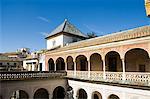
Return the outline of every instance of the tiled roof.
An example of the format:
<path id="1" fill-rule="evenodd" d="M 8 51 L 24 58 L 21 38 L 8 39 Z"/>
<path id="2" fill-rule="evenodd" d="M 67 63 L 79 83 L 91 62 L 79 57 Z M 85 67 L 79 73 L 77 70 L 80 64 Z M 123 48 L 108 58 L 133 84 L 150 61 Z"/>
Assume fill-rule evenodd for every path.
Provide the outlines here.
<path id="1" fill-rule="evenodd" d="M 121 41 L 125 40 L 138 38 L 148 36 L 150 36 L 150 26 L 142 26 L 144 27 L 140 27 L 124 31 L 110 34 L 94 38 L 90 39 L 84 40 L 70 44 L 70 45 L 57 49 L 57 50 L 49 51 L 46 53 L 50 52 L 50 53 L 68 50 L 80 48 L 91 46 L 99 45 L 113 42 Z"/>
<path id="2" fill-rule="evenodd" d="M 68 33 L 74 35 L 82 37 L 88 37 L 85 35 L 73 25 L 69 22 L 67 22 L 69 21 L 65 19 L 65 21 L 61 24 L 49 34 L 46 38 L 50 37 L 59 33 L 62 32 Z"/>
<path id="3" fill-rule="evenodd" d="M 19 58 L 11 58 L 5 55 L 1 54 L 0 57 L 0 61 L 7 61 L 5 60 L 9 61 L 13 61 L 11 62 L 16 61 L 23 61 Z"/>

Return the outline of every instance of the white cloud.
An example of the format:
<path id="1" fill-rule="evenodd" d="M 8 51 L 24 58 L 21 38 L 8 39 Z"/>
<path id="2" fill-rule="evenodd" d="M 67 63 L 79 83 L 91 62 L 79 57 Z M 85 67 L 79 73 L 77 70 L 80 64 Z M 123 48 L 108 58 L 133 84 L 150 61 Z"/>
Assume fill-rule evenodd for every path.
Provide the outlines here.
<path id="1" fill-rule="evenodd" d="M 51 21 L 46 18 L 39 16 L 36 18 L 49 23 Z"/>

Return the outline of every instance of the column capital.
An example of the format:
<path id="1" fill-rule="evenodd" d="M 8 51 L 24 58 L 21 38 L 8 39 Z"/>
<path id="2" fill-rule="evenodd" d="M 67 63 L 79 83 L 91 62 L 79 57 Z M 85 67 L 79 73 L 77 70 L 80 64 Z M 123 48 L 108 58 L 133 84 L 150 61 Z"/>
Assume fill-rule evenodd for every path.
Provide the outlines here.
<path id="1" fill-rule="evenodd" d="M 87 57 L 87 61 L 90 61 L 90 57 Z"/>
<path id="2" fill-rule="evenodd" d="M 123 61 L 126 59 L 122 58 L 120 59 Z"/>

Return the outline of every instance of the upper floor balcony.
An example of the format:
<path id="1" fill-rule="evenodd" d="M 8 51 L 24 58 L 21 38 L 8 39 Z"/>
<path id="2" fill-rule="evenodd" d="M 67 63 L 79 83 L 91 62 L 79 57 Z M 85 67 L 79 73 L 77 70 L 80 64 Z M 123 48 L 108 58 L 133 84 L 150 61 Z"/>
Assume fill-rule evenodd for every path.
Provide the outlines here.
<path id="1" fill-rule="evenodd" d="M 145 50 L 140 48 L 136 48 L 128 51 L 123 55 L 121 56 L 119 52 L 114 51 L 110 51 L 104 55 L 103 56 L 98 53 L 94 53 L 87 57 L 86 54 L 79 55 L 74 58 L 75 57 L 69 56 L 66 59 L 66 60 L 61 57 L 57 58 L 56 61 L 51 58 L 48 61 L 49 70 L 55 70 L 53 71 L 62 70 L 67 71 L 67 76 L 68 78 L 81 80 L 96 81 L 106 83 L 120 84 L 125 85 L 147 86 L 150 86 L 150 62 L 149 53 Z"/>

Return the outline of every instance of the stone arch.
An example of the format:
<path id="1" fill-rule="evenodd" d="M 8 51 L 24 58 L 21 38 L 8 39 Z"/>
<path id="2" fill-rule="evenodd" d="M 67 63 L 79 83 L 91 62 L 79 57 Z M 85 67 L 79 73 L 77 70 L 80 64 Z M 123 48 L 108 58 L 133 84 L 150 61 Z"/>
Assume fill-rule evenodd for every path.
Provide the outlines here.
<path id="1" fill-rule="evenodd" d="M 115 95 L 116 94 L 112 94 L 110 95 L 109 95 L 108 99 L 120 99 L 119 96 Z"/>
<path id="2" fill-rule="evenodd" d="M 39 90 L 38 88 L 34 94 L 34 99 L 49 99 L 49 94 L 47 90 L 43 88 L 40 88 Z"/>
<path id="3" fill-rule="evenodd" d="M 92 99 L 102 99 L 102 95 L 97 91 L 94 91 L 92 94 Z"/>
<path id="4" fill-rule="evenodd" d="M 86 91 L 85 90 L 81 88 L 81 89 L 78 90 L 77 95 L 77 99 L 87 99 L 88 97 L 86 96 L 88 96 Z"/>
<path id="5" fill-rule="evenodd" d="M 136 48 L 128 50 L 125 54 L 125 63 L 126 71 L 129 72 L 150 72 L 150 59 L 147 51 L 143 49 L 139 48 Z"/>
<path id="6" fill-rule="evenodd" d="M 150 49 L 147 48 L 142 46 L 143 45 L 139 46 L 141 45 L 134 45 L 136 46 L 132 46 L 130 47 L 125 49 L 123 53 L 123 56 L 125 56 L 125 55 L 129 50 L 136 49 L 141 49 L 145 50 L 148 54 L 149 58 L 150 56 Z"/>
<path id="7" fill-rule="evenodd" d="M 60 58 L 57 58 L 56 63 L 56 71 L 64 71 L 65 69 L 65 62 L 63 58 L 62 57 L 58 57 Z"/>
<path id="8" fill-rule="evenodd" d="M 59 86 L 55 88 L 53 92 L 53 98 L 51 99 L 64 99 L 65 97 L 65 89 L 61 86 Z"/>
<path id="9" fill-rule="evenodd" d="M 103 62 L 100 54 L 96 53 L 93 53 L 90 57 L 90 70 L 93 71 L 103 71 Z"/>
<path id="10" fill-rule="evenodd" d="M 119 72 L 123 71 L 122 70 L 122 63 L 121 58 L 119 53 L 115 51 L 111 51 L 107 53 L 105 57 L 106 71 Z"/>
<path id="11" fill-rule="evenodd" d="M 54 61 L 51 57 L 48 61 L 49 71 L 54 71 L 54 65 L 55 67 Z"/>
<path id="12" fill-rule="evenodd" d="M 29 95 L 27 94 L 28 93 L 23 90 L 17 90 L 13 92 L 10 98 L 11 99 L 29 99 Z"/>
<path id="13" fill-rule="evenodd" d="M 66 60 L 67 64 L 67 70 L 74 70 L 74 66 L 73 57 L 72 56 L 68 56 Z"/>
<path id="14" fill-rule="evenodd" d="M 88 64 L 87 57 L 83 55 L 80 55 L 76 57 L 76 62 L 77 70 L 82 71 L 87 71 L 88 69 Z"/>

